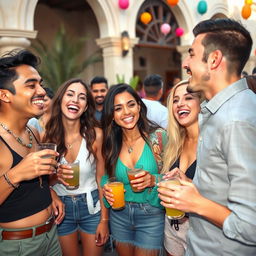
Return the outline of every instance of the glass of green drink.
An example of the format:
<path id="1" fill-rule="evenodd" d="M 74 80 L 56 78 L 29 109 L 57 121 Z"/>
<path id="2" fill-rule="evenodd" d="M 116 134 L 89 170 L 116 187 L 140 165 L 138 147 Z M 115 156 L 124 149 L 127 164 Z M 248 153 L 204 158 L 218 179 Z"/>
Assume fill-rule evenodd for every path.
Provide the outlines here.
<path id="1" fill-rule="evenodd" d="M 80 165 L 78 164 L 80 164 L 79 160 L 76 160 L 72 163 L 65 163 L 70 166 L 71 166 L 71 167 L 73 171 L 73 178 L 67 178 L 66 177 L 65 182 L 69 184 L 69 185 L 65 187 L 69 190 L 74 190 L 78 188 L 79 186 L 80 167 Z"/>

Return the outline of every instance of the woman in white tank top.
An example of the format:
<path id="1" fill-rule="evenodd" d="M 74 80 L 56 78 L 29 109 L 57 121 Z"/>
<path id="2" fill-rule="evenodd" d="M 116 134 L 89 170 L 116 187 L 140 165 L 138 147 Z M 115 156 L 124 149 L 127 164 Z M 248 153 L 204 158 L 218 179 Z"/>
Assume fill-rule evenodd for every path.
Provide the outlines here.
<path id="1" fill-rule="evenodd" d="M 61 163 L 71 163 L 79 159 L 80 174 L 79 181 L 79 187 L 74 190 L 67 189 L 68 179 L 72 177 L 72 172 L 68 165 L 62 164 L 58 169 L 58 178 L 52 179 L 54 184 L 53 188 L 57 193 L 65 205 L 65 217 L 62 223 L 58 227 L 58 233 L 62 249 L 64 255 L 80 255 L 78 244 L 78 235 L 80 236 L 83 250 L 83 256 L 98 256 L 102 255 L 103 245 L 108 239 L 108 213 L 101 200 L 102 196 L 102 191 L 99 185 L 101 178 L 104 173 L 104 161 L 101 153 L 102 139 L 102 130 L 98 127 L 98 123 L 94 118 L 94 102 L 91 94 L 85 83 L 80 79 L 71 79 L 63 84 L 58 90 L 53 100 L 51 119 L 47 123 L 44 141 L 57 143 Z"/>

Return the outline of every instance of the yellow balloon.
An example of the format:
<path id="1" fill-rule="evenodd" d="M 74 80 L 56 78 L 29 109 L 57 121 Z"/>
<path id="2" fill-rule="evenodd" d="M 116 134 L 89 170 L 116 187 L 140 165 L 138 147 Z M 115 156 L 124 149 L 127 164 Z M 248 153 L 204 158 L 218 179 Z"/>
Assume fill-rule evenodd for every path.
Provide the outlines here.
<path id="1" fill-rule="evenodd" d="M 152 19 L 152 15 L 148 12 L 143 12 L 140 17 L 141 22 L 145 24 L 148 24 Z"/>
<path id="2" fill-rule="evenodd" d="M 242 13 L 241 13 L 243 18 L 246 19 L 248 19 L 250 17 L 251 13 L 251 6 L 249 4 L 245 4 L 242 9 Z"/>
<path id="3" fill-rule="evenodd" d="M 254 0 L 245 0 L 245 4 L 247 4 L 252 5 L 253 1 Z"/>

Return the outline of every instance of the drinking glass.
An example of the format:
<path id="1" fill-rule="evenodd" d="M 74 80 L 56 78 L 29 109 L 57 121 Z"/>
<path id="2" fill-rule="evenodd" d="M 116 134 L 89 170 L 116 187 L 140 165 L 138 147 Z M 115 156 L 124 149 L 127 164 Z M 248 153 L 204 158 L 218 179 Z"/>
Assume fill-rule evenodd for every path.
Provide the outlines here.
<path id="1" fill-rule="evenodd" d="M 144 171 L 143 168 L 143 166 L 141 165 L 137 165 L 136 167 L 132 168 L 127 168 L 127 173 L 129 181 L 137 179 L 139 177 L 134 177 L 138 174 Z M 135 192 L 141 192 L 145 189 L 141 190 L 136 187 L 133 187 L 131 183 L 131 187 L 134 193 Z M 140 178 L 145 176 L 147 173 L 146 171 L 145 175 L 141 176 L 140 177 Z"/>
<path id="2" fill-rule="evenodd" d="M 165 207 L 166 213 L 166 217 L 167 215 L 168 219 L 180 219 L 184 217 L 185 215 L 185 213 L 184 212 L 173 208 L 169 208 Z M 181 185 L 179 180 L 179 176 L 169 177 L 170 178 L 165 178 L 162 176 L 160 176 L 159 181 L 161 183 L 166 183 L 170 184 Z M 167 187 L 166 189 L 168 189 Z"/>
<path id="3" fill-rule="evenodd" d="M 36 145 L 36 151 L 44 150 L 45 149 L 50 149 L 56 151 L 57 151 L 57 145 L 53 143 L 40 143 Z M 44 158 L 55 158 L 55 154 L 54 156 L 52 155 L 45 155 L 41 157 Z"/>
<path id="4" fill-rule="evenodd" d="M 108 185 L 112 190 L 113 195 L 114 199 L 113 206 L 112 204 L 112 209 L 117 210 L 123 209 L 125 207 L 124 192 L 124 184 L 116 179 L 116 177 L 112 177 L 108 179 Z"/>
<path id="5" fill-rule="evenodd" d="M 62 159 L 60 163 L 63 164 L 67 165 L 71 167 L 73 171 L 72 178 L 65 178 L 64 181 L 70 185 L 68 185 L 65 187 L 69 190 L 74 190 L 78 188 L 79 187 L 80 169 L 80 161 L 78 160 L 73 161 L 75 162 L 68 162 L 63 159 Z"/>

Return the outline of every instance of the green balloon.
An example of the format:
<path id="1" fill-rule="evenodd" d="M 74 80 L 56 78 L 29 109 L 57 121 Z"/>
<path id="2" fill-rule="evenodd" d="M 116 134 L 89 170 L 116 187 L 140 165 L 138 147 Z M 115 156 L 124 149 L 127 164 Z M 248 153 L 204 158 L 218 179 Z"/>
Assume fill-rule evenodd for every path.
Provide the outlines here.
<path id="1" fill-rule="evenodd" d="M 207 11 L 207 2 L 203 0 L 201 0 L 198 4 L 197 9 L 198 13 L 203 14 L 205 14 Z"/>

